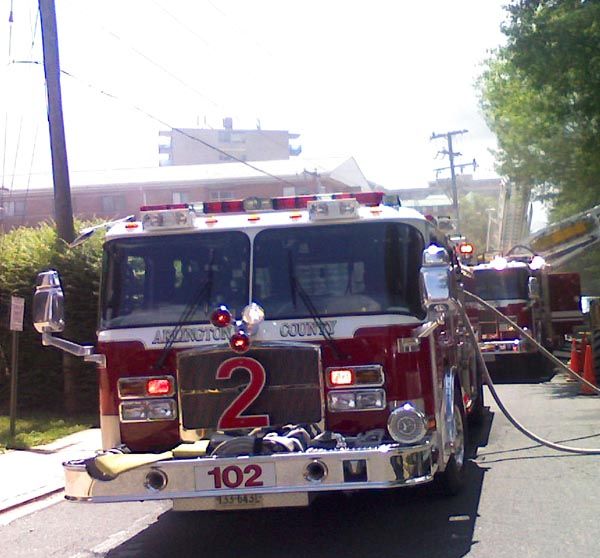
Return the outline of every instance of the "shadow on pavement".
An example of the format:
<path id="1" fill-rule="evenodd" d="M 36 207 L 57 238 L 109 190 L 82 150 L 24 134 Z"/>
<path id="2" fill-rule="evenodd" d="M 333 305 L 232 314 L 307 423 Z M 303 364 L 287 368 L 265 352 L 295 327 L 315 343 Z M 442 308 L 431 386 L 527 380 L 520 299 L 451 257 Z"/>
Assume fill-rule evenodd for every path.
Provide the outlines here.
<path id="1" fill-rule="evenodd" d="M 536 384 L 546 382 L 552 379 L 556 373 L 552 363 L 541 355 L 537 354 L 515 355 L 500 355 L 496 356 L 494 361 L 485 362 L 494 384 Z"/>
<path id="2" fill-rule="evenodd" d="M 173 556 L 180 558 L 202 556 L 248 558 L 274 556 L 288 558 L 361 556 L 365 558 L 386 556 L 420 558 L 457 558 L 467 555 L 474 544 L 473 536 L 483 481 L 486 469 L 470 460 L 466 466 L 466 484 L 461 494 L 452 498 L 444 497 L 434 484 L 416 488 L 391 491 L 371 491 L 345 495 L 341 494 L 322 496 L 308 508 L 266 510 L 220 513 L 211 512 L 165 513 L 154 524 L 108 553 L 107 558 L 140 556 L 146 558 Z M 472 454 L 487 441 L 493 416 L 487 412 L 481 425 L 471 433 Z"/>

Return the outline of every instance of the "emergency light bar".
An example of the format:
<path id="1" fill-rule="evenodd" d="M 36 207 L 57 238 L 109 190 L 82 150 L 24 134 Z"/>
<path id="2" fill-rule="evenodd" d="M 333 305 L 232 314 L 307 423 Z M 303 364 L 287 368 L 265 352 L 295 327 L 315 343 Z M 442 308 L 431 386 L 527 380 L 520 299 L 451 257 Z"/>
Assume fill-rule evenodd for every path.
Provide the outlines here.
<path id="1" fill-rule="evenodd" d="M 291 210 L 308 209 L 311 220 L 343 218 L 349 218 L 358 216 L 358 206 L 376 207 L 380 205 L 384 197 L 384 192 L 357 192 L 355 193 L 336 193 L 267 198 L 252 197 L 241 200 L 210 201 L 197 204 L 175 204 L 147 205 L 140 208 L 142 222 L 144 229 L 159 229 L 190 228 L 194 226 L 194 218 L 201 215 L 211 215 L 229 213 L 242 213 L 275 210 Z"/>
<path id="2" fill-rule="evenodd" d="M 165 204 L 167 205 L 147 206 L 142 206 L 140 209 L 142 224 L 145 229 L 167 229 L 188 228 L 194 226 L 194 219 L 196 215 L 193 207 L 187 204 Z"/>

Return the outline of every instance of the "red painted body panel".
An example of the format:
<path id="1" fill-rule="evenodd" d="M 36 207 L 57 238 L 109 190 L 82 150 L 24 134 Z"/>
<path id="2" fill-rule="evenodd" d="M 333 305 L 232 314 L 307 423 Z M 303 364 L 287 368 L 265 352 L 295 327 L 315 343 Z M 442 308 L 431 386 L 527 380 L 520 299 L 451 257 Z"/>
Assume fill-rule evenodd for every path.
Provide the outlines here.
<path id="1" fill-rule="evenodd" d="M 580 304 L 581 290 L 579 273 L 552 273 L 548 275 L 548 284 L 550 303 L 550 309 L 553 311 L 580 311 Z"/>
<path id="2" fill-rule="evenodd" d="M 424 398 L 426 414 L 433 415 L 435 403 L 429 340 L 424 339 L 419 352 L 400 353 L 397 348 L 399 338 L 412 336 L 412 330 L 417 326 L 407 325 L 358 329 L 352 339 L 335 340 L 342 358 L 336 358 L 332 349 L 328 344 L 322 342 L 322 359 L 323 373 L 327 367 L 370 364 L 380 364 L 384 367 L 386 397 L 388 402 Z M 161 350 L 146 350 L 141 342 L 105 342 L 98 345 L 98 351 L 106 356 L 107 368 L 100 370 L 100 401 L 101 413 L 105 415 L 118 415 L 119 402 L 117 391 L 118 378 L 129 376 L 144 376 L 159 373 L 152 370 Z M 149 423 L 121 423 L 121 441 L 135 451 L 158 451 L 172 447 L 180 442 L 178 421 L 162 421 Z M 381 411 L 331 413 L 326 411 L 326 428 L 347 435 L 351 435 L 377 428 L 385 428 L 389 413 L 388 409 Z M 160 374 L 171 373 L 176 377 L 175 364 L 176 350 L 172 350 Z M 440 351 L 438 364 L 443 365 L 443 356 Z M 325 399 L 328 390 L 325 386 Z"/>

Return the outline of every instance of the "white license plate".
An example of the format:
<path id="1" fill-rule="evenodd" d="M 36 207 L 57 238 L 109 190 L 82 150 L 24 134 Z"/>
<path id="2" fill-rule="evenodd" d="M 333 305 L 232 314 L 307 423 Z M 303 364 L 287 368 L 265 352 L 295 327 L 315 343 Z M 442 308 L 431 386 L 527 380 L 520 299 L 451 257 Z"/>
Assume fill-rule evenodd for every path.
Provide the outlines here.
<path id="1" fill-rule="evenodd" d="M 215 506 L 218 508 L 236 508 L 257 507 L 261 507 L 263 503 L 263 496 L 259 494 L 253 494 L 239 495 L 235 494 L 233 495 L 215 496 Z"/>
<path id="2" fill-rule="evenodd" d="M 267 487 L 276 485 L 276 476 L 275 465 L 272 463 L 245 463 L 243 462 L 239 464 L 223 465 L 217 465 L 213 464 L 198 466 L 195 469 L 196 490 L 210 490 L 249 489 Z"/>

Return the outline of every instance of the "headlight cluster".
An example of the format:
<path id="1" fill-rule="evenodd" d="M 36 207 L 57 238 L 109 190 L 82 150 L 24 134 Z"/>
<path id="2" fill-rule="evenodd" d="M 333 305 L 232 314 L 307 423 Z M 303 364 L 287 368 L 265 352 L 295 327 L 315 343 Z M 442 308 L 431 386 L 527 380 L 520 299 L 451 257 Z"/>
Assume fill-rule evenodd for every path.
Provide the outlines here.
<path id="1" fill-rule="evenodd" d="M 386 404 L 385 391 L 382 389 L 368 389 L 363 390 L 356 390 L 334 391 L 329 392 L 328 397 L 328 409 L 333 412 L 350 411 L 380 410 L 385 408 Z"/>
<path id="2" fill-rule="evenodd" d="M 332 412 L 379 410 L 386 408 L 386 400 L 385 391 L 381 387 L 384 383 L 384 374 L 382 365 L 375 364 L 346 367 L 331 367 L 326 370 L 326 382 L 330 390 L 327 397 L 328 409 Z"/>
<path id="3" fill-rule="evenodd" d="M 118 379 L 118 395 L 122 401 L 119 408 L 121 422 L 144 422 L 149 421 L 172 420 L 177 419 L 177 405 L 174 398 L 175 390 L 174 378 L 170 376 L 150 376 L 146 377 L 131 377 Z"/>

